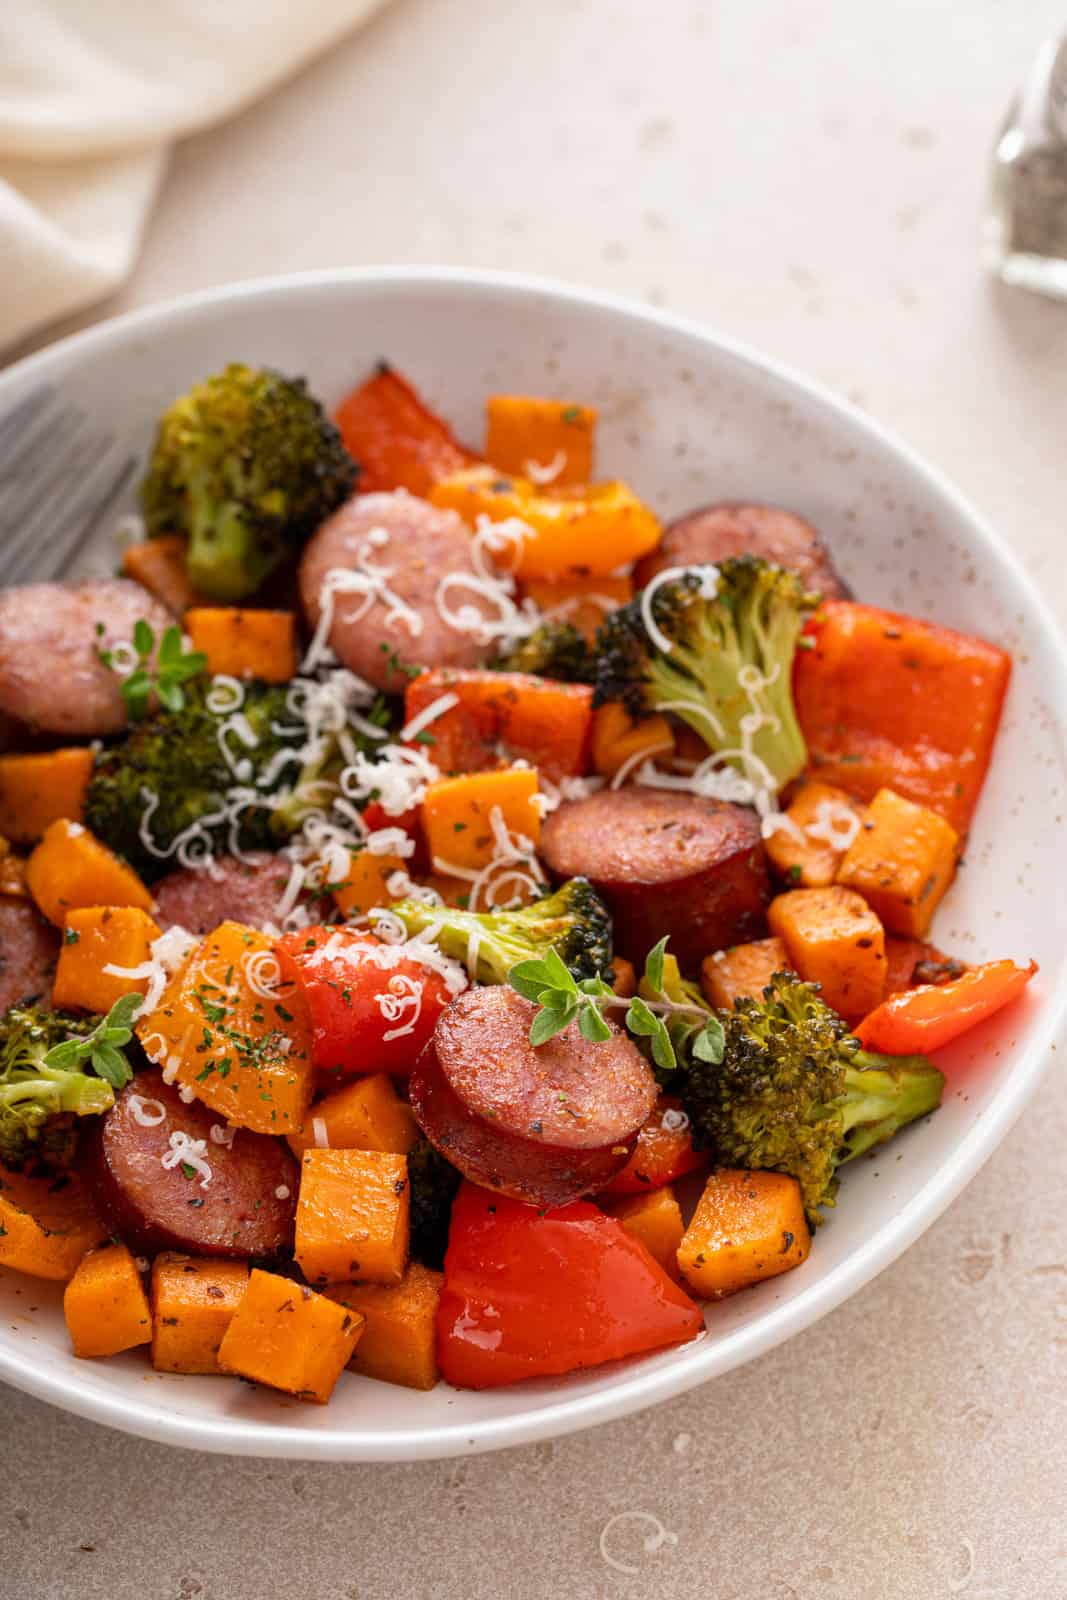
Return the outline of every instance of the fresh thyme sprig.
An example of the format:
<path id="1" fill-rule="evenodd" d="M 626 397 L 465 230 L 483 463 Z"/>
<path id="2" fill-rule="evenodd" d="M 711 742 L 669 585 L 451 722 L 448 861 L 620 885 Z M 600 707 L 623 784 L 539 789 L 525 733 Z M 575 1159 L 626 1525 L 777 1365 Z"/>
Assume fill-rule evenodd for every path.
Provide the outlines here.
<path id="1" fill-rule="evenodd" d="M 72 1037 L 53 1046 L 44 1057 L 44 1066 L 66 1072 L 86 1067 L 117 1090 L 132 1078 L 132 1070 L 121 1049 L 132 1038 L 132 1023 L 142 1003 L 142 996 L 135 991 L 120 998 L 86 1037 Z"/>
<path id="2" fill-rule="evenodd" d="M 163 706 L 172 711 L 180 711 L 185 705 L 184 683 L 206 671 L 208 657 L 202 652 L 185 650 L 181 630 L 177 624 L 168 625 L 160 637 L 156 662 L 151 661 L 156 642 L 154 631 L 146 620 L 139 619 L 132 630 L 132 650 L 137 660 L 130 670 L 124 671 L 127 664 L 125 649 L 107 648 L 99 650 L 100 660 L 113 671 L 123 674 L 120 690 L 131 720 L 142 720 L 149 710 L 153 689 Z"/>
<path id="3" fill-rule="evenodd" d="M 634 1037 L 646 1041 L 654 1063 L 664 1073 L 677 1068 L 680 1055 L 716 1064 L 723 1059 L 724 1034 L 717 1016 L 701 1004 L 672 1000 L 665 991 L 666 937 L 651 950 L 646 959 L 642 986 L 653 998 L 618 996 L 602 978 L 576 980 L 553 948 L 544 957 L 518 963 L 508 974 L 509 986 L 540 1007 L 532 1022 L 529 1037 L 534 1046 L 542 1045 L 576 1020 L 582 1037 L 591 1042 L 602 1042 L 612 1035 L 605 1012 L 625 1006 L 624 1026 Z"/>

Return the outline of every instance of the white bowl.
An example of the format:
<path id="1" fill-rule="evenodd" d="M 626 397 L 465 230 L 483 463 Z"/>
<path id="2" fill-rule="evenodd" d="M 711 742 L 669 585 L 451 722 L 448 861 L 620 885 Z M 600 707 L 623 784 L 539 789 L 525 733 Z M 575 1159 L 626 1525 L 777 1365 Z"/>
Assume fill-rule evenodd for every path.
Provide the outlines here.
<path id="1" fill-rule="evenodd" d="M 955 1197 L 1004 1136 L 1038 1079 L 1067 1007 L 1067 914 L 1053 882 L 1063 800 L 1067 662 L 1054 622 L 1009 552 L 946 482 L 867 418 L 781 368 L 691 324 L 602 296 L 538 282 L 459 271 L 384 269 L 290 277 L 210 292 L 114 321 L 52 347 L 0 376 L 0 418 L 37 386 L 49 382 L 142 452 L 160 409 L 190 383 L 234 358 L 307 375 L 315 391 L 332 404 L 382 356 L 400 367 L 468 440 L 480 441 L 484 396 L 501 389 L 587 400 L 600 407 L 600 468 L 630 480 L 666 517 L 718 499 L 747 498 L 794 507 L 825 533 L 834 558 L 861 598 L 982 634 L 1014 651 L 1016 668 L 991 775 L 979 808 L 965 868 L 938 918 L 938 941 L 967 958 L 1036 956 L 1043 970 L 1024 1002 L 944 1055 L 949 1084 L 943 1111 L 847 1172 L 840 1199 L 803 1269 L 707 1309 L 707 1334 L 689 1346 L 639 1361 L 483 1394 L 438 1388 L 427 1395 L 345 1375 L 327 1408 L 310 1407 L 234 1382 L 153 1374 L 142 1351 L 110 1361 L 76 1361 L 70 1354 L 56 1288 L 15 1274 L 0 1274 L 0 1377 L 83 1416 L 160 1440 L 222 1452 L 327 1460 L 405 1460 L 478 1451 L 543 1439 L 625 1414 L 688 1389 L 764 1352 L 831 1310 L 892 1261 Z M 105 534 L 96 562 L 111 567 L 115 556 Z"/>

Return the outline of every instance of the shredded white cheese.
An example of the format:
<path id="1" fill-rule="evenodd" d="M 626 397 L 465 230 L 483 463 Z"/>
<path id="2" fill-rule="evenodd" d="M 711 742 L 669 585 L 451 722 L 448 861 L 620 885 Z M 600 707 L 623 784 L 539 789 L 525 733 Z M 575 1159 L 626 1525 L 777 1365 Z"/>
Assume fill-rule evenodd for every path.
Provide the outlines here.
<path id="1" fill-rule="evenodd" d="M 158 1100 L 132 1093 L 127 1096 L 127 1104 L 134 1119 L 140 1126 L 148 1128 L 159 1126 L 167 1119 L 166 1107 Z"/>
<path id="2" fill-rule="evenodd" d="M 169 1148 L 160 1159 L 162 1167 L 169 1170 L 175 1168 L 180 1164 L 189 1165 L 200 1178 L 200 1188 L 206 1188 L 212 1180 L 213 1171 L 206 1157 L 207 1144 L 205 1140 L 194 1140 L 183 1130 L 175 1130 L 169 1137 Z"/>

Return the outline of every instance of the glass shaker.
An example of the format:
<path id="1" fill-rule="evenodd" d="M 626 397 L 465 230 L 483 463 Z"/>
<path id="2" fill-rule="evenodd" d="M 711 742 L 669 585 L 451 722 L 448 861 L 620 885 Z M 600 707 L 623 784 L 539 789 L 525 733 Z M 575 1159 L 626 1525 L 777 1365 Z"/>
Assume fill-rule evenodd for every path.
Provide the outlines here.
<path id="1" fill-rule="evenodd" d="M 986 264 L 1003 282 L 1067 299 L 1067 35 L 1067 31 L 1044 42 L 1029 76 L 1006 117 L 993 156 L 989 205 L 984 238 Z"/>

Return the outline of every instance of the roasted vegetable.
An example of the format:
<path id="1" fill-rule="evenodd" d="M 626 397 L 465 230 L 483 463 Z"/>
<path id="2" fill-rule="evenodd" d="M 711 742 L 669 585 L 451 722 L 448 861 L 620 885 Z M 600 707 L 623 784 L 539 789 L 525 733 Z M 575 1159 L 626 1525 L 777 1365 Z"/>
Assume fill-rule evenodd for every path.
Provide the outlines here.
<path id="1" fill-rule="evenodd" d="M 603 901 L 587 880 L 576 876 L 548 895 L 518 910 L 478 913 L 431 905 L 411 898 L 392 903 L 388 910 L 405 924 L 408 934 L 426 933 L 444 953 L 473 965 L 475 978 L 482 983 L 504 983 L 511 968 L 520 962 L 541 957 L 553 947 L 572 974 L 579 979 L 600 977 L 612 981 L 611 918 Z"/>
<path id="2" fill-rule="evenodd" d="M 413 1260 L 435 1270 L 442 1268 L 447 1247 L 452 1206 L 462 1180 L 459 1171 L 425 1139 L 421 1138 L 407 1153 L 408 1178 L 410 1193 L 410 1253 Z"/>
<path id="3" fill-rule="evenodd" d="M 208 848 L 217 852 L 276 848 L 300 826 L 309 809 L 322 804 L 336 791 L 335 776 L 341 764 L 337 733 L 294 703 L 294 691 L 287 686 L 246 683 L 240 704 L 218 712 L 210 678 L 186 689 L 186 704 L 180 712 L 160 711 L 133 727 L 124 739 L 98 753 L 86 800 L 85 821 L 98 838 L 125 857 L 149 883 L 176 865 L 183 865 L 188 847 L 198 859 Z M 344 734 L 357 747 L 366 742 L 351 724 Z M 370 714 L 385 717 L 384 706 Z"/>
<path id="4" fill-rule="evenodd" d="M 743 555 L 653 586 L 608 618 L 598 635 L 597 704 L 621 701 L 633 717 L 668 709 L 690 726 L 713 753 L 738 770 L 757 790 L 775 792 L 797 776 L 805 765 L 806 749 L 794 709 L 791 686 L 792 661 L 806 616 L 817 600 L 805 591 L 795 573 Z"/>
<path id="5" fill-rule="evenodd" d="M 161 419 L 141 497 L 148 535 L 182 535 L 188 539 L 187 573 L 193 587 L 207 597 L 228 602 L 251 595 L 287 555 L 296 553 L 314 530 L 353 490 L 358 472 L 336 429 L 301 379 L 233 363 L 173 402 Z"/>
<path id="6" fill-rule="evenodd" d="M 834 1204 L 838 1167 L 888 1139 L 908 1123 L 938 1108 L 945 1079 L 924 1056 L 887 1057 L 863 1051 L 840 1017 L 820 999 L 815 987 L 789 974 L 777 974 L 760 1000 L 741 998 L 730 1013 L 720 1013 L 725 1036 L 723 1059 L 718 1065 L 691 1060 L 676 1088 L 692 1121 L 696 1143 L 708 1145 L 725 1166 L 787 1173 L 799 1180 L 809 1221 L 817 1224 L 821 1207 Z"/>
<path id="7" fill-rule="evenodd" d="M 584 636 L 574 624 L 566 621 L 545 621 L 526 637 L 502 652 L 493 662 L 494 667 L 504 671 L 530 674 L 570 683 L 592 684 L 595 680 L 596 668 L 595 658 Z"/>
<path id="8" fill-rule="evenodd" d="M 76 1141 L 76 1118 L 108 1111 L 115 1101 L 112 1085 L 93 1071 L 89 1061 L 58 1067 L 47 1062 L 48 1052 L 70 1038 L 87 1039 L 101 1020 L 97 1017 L 72 1017 L 33 1006 L 11 1007 L 0 1019 L 0 1163 L 17 1169 L 30 1162 L 60 1167 L 70 1164 Z"/>

